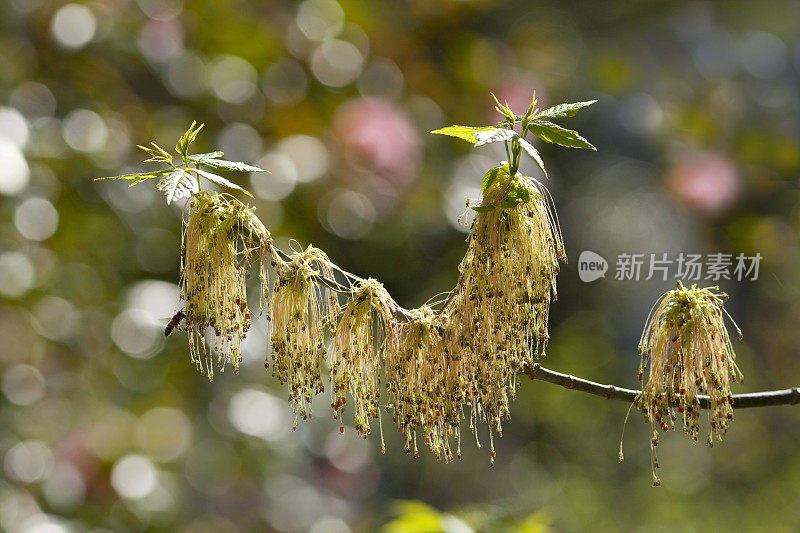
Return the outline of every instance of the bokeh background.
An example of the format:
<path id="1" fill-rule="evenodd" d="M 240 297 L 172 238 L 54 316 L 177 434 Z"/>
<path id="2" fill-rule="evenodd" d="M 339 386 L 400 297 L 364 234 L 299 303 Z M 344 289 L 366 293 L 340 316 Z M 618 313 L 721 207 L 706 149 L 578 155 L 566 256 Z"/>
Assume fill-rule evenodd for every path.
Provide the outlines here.
<path id="1" fill-rule="evenodd" d="M 504 153 L 425 133 L 442 125 L 495 123 L 489 90 L 523 112 L 534 89 L 543 105 L 598 98 L 598 103 L 562 123 L 578 129 L 599 148 L 596 153 L 541 145 L 571 262 L 561 272 L 545 366 L 600 381 L 637 388 L 637 340 L 652 301 L 676 281 L 614 281 L 613 266 L 617 253 L 761 253 L 763 258 L 757 281 L 722 282 L 745 339 L 734 343 L 746 380 L 735 392 L 800 386 L 800 254 L 798 206 L 800 162 L 800 3 L 780 0 L 712 2 L 401 1 L 109 0 L 68 3 L 43 0 L 0 0 L 0 479 L 0 529 L 11 532 L 114 531 L 452 531 L 646 531 L 795 530 L 800 520 L 800 410 L 787 406 L 738 412 L 724 444 L 694 447 L 680 431 L 665 436 L 660 447 L 663 487 L 651 488 L 647 424 L 634 412 L 626 430 L 626 462 L 616 461 L 626 405 L 523 379 L 492 469 L 487 450 L 465 443 L 463 460 L 445 466 L 426 453 L 412 459 L 391 431 L 384 456 L 375 437 L 364 442 L 329 418 L 324 396 L 312 419 L 291 432 L 284 390 L 264 370 L 266 321 L 257 321 L 246 344 L 246 361 L 238 376 L 226 371 L 210 384 L 191 367 L 184 337 L 162 335 L 164 323 L 177 307 L 181 206 L 167 207 L 151 187 L 92 181 L 95 177 L 146 168 L 134 146 L 154 139 L 169 147 L 193 119 L 206 124 L 198 146 L 266 167 L 273 173 L 238 177 L 256 196 L 257 211 L 279 242 L 315 243 L 348 271 L 380 279 L 400 303 L 411 308 L 454 285 L 467 230 L 457 222 L 466 198 L 478 196 L 481 177 Z M 575 259 L 588 248 L 612 262 L 608 277 L 587 285 L 578 279 Z M 522 170 L 540 178 L 533 164 Z"/>

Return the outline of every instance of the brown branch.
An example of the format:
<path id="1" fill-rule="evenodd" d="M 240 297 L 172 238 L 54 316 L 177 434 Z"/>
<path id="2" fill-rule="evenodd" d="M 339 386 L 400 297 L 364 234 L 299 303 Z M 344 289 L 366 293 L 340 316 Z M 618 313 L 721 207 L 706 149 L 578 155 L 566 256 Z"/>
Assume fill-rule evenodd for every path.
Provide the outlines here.
<path id="1" fill-rule="evenodd" d="M 641 391 L 637 390 L 602 384 L 550 370 L 537 363 L 525 367 L 523 372 L 532 379 L 545 381 L 569 389 L 577 390 L 605 398 L 631 402 L 635 401 Z M 800 403 L 800 387 L 787 389 L 733 395 L 733 408 L 737 409 L 783 405 L 794 405 Z M 701 408 L 708 408 L 709 402 L 708 396 L 699 396 Z"/>

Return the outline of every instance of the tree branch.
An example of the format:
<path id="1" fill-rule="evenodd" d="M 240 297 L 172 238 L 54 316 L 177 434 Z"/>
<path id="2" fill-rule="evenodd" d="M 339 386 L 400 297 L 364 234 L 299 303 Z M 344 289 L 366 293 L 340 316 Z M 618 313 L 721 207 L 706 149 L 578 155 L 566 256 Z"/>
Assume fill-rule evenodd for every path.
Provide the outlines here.
<path id="1" fill-rule="evenodd" d="M 633 402 L 639 394 L 639 390 L 630 389 L 609 385 L 602 384 L 550 370 L 537 363 L 525 367 L 524 374 L 534 380 L 545 381 L 569 389 L 577 390 L 610 399 Z M 783 405 L 794 405 L 800 403 L 800 387 L 787 389 L 734 395 L 733 408 L 737 409 Z M 707 409 L 709 405 L 709 396 L 699 396 L 701 408 Z"/>

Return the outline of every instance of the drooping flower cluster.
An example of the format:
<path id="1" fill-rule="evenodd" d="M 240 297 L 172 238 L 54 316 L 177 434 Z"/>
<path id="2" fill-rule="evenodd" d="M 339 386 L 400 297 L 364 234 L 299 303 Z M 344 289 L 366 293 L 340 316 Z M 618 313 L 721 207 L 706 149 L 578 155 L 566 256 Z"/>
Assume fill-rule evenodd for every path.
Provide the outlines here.
<path id="1" fill-rule="evenodd" d="M 204 192 L 193 196 L 186 209 L 182 245 L 183 255 L 181 275 L 182 298 L 186 300 L 185 316 L 192 360 L 211 381 L 215 365 L 222 371 L 229 362 L 237 372 L 241 359 L 240 345 L 250 326 L 250 319 L 245 282 L 248 277 L 251 258 L 258 255 L 262 288 L 267 284 L 267 259 L 271 243 L 270 234 L 254 213 L 254 209 L 227 195 Z M 207 329 L 213 330 L 213 350 L 206 344 Z"/>
<path id="2" fill-rule="evenodd" d="M 271 368 L 274 377 L 288 385 L 289 399 L 295 419 L 310 417 L 313 397 L 322 392 L 327 334 L 333 341 L 327 360 L 330 371 L 333 417 L 341 419 L 348 404 L 352 406 L 355 429 L 365 438 L 384 406 L 406 438 L 405 450 L 417 454 L 417 436 L 439 457 L 447 461 L 460 454 L 460 424 L 467 418 L 478 442 L 479 421 L 489 424 L 489 439 L 494 457 L 493 434 L 502 432 L 501 420 L 510 417 L 509 404 L 514 395 L 516 374 L 532 356 L 541 354 L 546 344 L 549 303 L 555 296 L 555 279 L 564 247 L 543 186 L 529 178 L 509 175 L 507 166 L 494 168 L 491 183 L 485 183 L 484 196 L 470 234 L 467 254 L 461 264 L 458 284 L 440 311 L 428 306 L 409 311 L 400 308 L 376 279 L 361 280 L 338 270 L 321 250 L 311 247 L 286 257 L 273 247 L 268 233 L 250 220 L 253 210 L 219 195 L 201 194 L 192 202 L 187 226 L 185 280 L 193 355 L 202 367 L 211 368 L 196 352 L 206 349 L 200 333 L 207 327 L 215 328 L 224 359 L 236 365 L 241 358 L 239 346 L 250 324 L 244 289 L 250 255 L 259 247 L 264 282 L 264 261 L 269 258 L 276 271 L 271 300 Z M 348 286 L 334 282 L 334 272 L 345 276 Z M 340 310 L 336 291 L 348 299 Z M 457 439 L 455 455 L 451 448 L 450 437 Z M 386 395 L 381 403 L 382 377 Z"/>
<path id="3" fill-rule="evenodd" d="M 310 245 L 306 250 L 293 254 L 288 262 L 276 257 L 276 277 L 271 301 L 272 319 L 271 343 L 272 347 L 272 375 L 281 382 L 288 384 L 290 404 L 295 418 L 295 427 L 298 417 L 305 419 L 311 415 L 311 404 L 314 395 L 324 391 L 321 374 L 321 362 L 325 359 L 324 326 L 330 324 L 339 307 L 334 294 L 317 281 L 317 276 L 332 277 L 332 266 L 326 254 Z"/>
<path id="4" fill-rule="evenodd" d="M 468 418 L 477 443 L 479 422 L 488 423 L 492 459 L 494 455 L 493 433 L 502 434 L 502 421 L 510 416 L 509 402 L 514 397 L 516 376 L 532 358 L 545 352 L 549 304 L 556 295 L 555 280 L 564 248 L 545 188 L 533 179 L 507 174 L 502 167 L 496 167 L 471 228 L 466 256 L 459 267 L 459 282 L 439 311 L 427 306 L 408 311 L 399 307 L 380 283 L 373 279 L 362 280 L 339 270 L 321 250 L 311 247 L 286 257 L 273 246 L 270 235 L 247 205 L 224 195 L 204 193 L 195 196 L 187 207 L 183 244 L 182 286 L 192 359 L 211 379 L 214 367 L 231 363 L 236 370 L 241 359 L 240 345 L 250 325 L 245 286 L 251 260 L 258 252 L 264 304 L 268 259 L 277 272 L 270 301 L 273 375 L 288 386 L 290 403 L 296 419 L 310 417 L 313 397 L 324 391 L 322 363 L 325 359 L 327 333 L 333 342 L 327 360 L 331 375 L 334 418 L 340 418 L 351 399 L 356 430 L 365 438 L 384 407 L 405 437 L 405 451 L 418 454 L 418 435 L 437 457 L 448 461 L 461 454 L 461 423 Z M 658 429 L 669 430 L 681 415 L 685 431 L 697 441 L 701 409 L 709 409 L 709 444 L 723 437 L 732 414 L 731 383 L 741 378 L 723 317 L 725 295 L 716 288 L 686 288 L 678 282 L 678 288 L 663 295 L 650 313 L 640 343 L 642 392 L 636 403 L 652 426 L 653 473 L 656 484 Z M 205 335 L 209 328 L 214 331 L 213 350 L 206 345 Z M 333 280 L 335 272 L 349 280 L 343 285 Z M 386 402 L 380 402 L 383 376 Z M 340 309 L 338 296 L 348 299 Z M 454 455 L 450 437 L 458 444 Z"/>
<path id="5" fill-rule="evenodd" d="M 733 419 L 731 383 L 743 378 L 735 362 L 735 356 L 724 320 L 725 311 L 723 304 L 728 297 L 715 287 L 701 289 L 694 285 L 687 289 L 679 281 L 677 288 L 664 294 L 656 303 L 647 320 L 639 346 L 640 359 L 639 378 L 644 381 L 638 404 L 652 428 L 651 442 L 654 482 L 659 483 L 655 470 L 658 466 L 655 449 L 658 443 L 658 427 L 665 431 L 674 427 L 678 418 L 682 419 L 684 430 L 696 442 L 698 437 L 701 412 L 701 395 L 706 396 L 709 426 L 708 445 L 713 445 L 714 438 L 721 440 L 726 432 L 729 421 Z"/>
<path id="6" fill-rule="evenodd" d="M 378 416 L 379 402 L 379 371 L 384 351 L 386 334 L 392 317 L 390 307 L 391 298 L 383 285 L 371 278 L 362 281 L 357 289 L 350 297 L 342 312 L 335 330 L 330 361 L 332 388 L 332 406 L 335 418 L 339 418 L 346 403 L 348 392 L 353 401 L 354 419 L 355 430 L 365 437 L 370 431 L 370 422 Z"/>
<path id="7" fill-rule="evenodd" d="M 546 189 L 535 180 L 519 176 L 512 177 L 499 166 L 491 185 L 486 189 L 469 237 L 467 253 L 459 268 L 460 274 L 454 297 L 446 309 L 452 331 L 447 334 L 449 357 L 458 359 L 457 373 L 463 401 L 472 404 L 473 417 L 478 416 L 489 423 L 491 429 L 502 432 L 501 421 L 509 417 L 509 400 L 514 396 L 516 375 L 530 359 L 530 354 L 543 355 L 548 338 L 548 318 L 550 301 L 556 297 L 556 276 L 559 270 L 558 258 L 563 257 L 563 245 L 557 223 L 548 206 Z"/>
<path id="8" fill-rule="evenodd" d="M 458 422 L 461 416 L 460 396 L 454 403 L 447 393 L 447 384 L 451 369 L 445 354 L 437 313 L 431 307 L 425 306 L 410 312 L 408 321 L 391 328 L 387 342 L 385 365 L 386 380 L 392 408 L 394 421 L 405 435 L 405 452 L 418 454 L 417 441 L 417 431 L 421 433 L 426 444 L 439 457 L 449 461 L 454 456 L 450 449 L 448 437 L 458 430 Z"/>

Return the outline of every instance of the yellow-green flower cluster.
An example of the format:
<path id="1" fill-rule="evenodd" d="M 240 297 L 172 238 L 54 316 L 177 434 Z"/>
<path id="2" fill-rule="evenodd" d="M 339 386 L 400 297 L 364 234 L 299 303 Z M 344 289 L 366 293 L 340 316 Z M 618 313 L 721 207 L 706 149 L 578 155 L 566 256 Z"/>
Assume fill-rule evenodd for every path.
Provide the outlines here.
<path id="1" fill-rule="evenodd" d="M 298 416 L 305 419 L 311 415 L 311 404 L 314 395 L 324 391 L 321 374 L 321 363 L 325 355 L 324 326 L 330 322 L 338 307 L 335 296 L 317 281 L 317 276 L 332 277 L 332 266 L 327 256 L 319 249 L 309 246 L 306 250 L 292 255 L 288 262 L 276 257 L 276 277 L 271 301 L 272 315 L 272 373 L 280 382 L 288 384 L 290 402 L 295 419 L 295 428 Z"/>
<path id="2" fill-rule="evenodd" d="M 445 355 L 437 312 L 426 306 L 409 312 L 408 322 L 395 324 L 390 328 L 385 359 L 385 370 L 387 386 L 394 421 L 406 436 L 405 452 L 418 454 L 417 441 L 417 431 L 421 433 L 427 446 L 439 457 L 450 461 L 453 457 L 448 437 L 458 430 L 461 408 L 460 396 L 454 403 L 447 394 L 447 387 L 450 365 Z"/>
<path id="3" fill-rule="evenodd" d="M 230 361 L 236 367 L 241 358 L 239 347 L 250 324 L 245 287 L 249 258 L 259 249 L 262 282 L 266 281 L 265 260 L 270 259 L 276 272 L 271 297 L 271 352 L 267 364 L 276 378 L 287 385 L 296 428 L 297 419 L 310 417 L 313 397 L 323 391 L 323 363 L 326 359 L 326 333 L 330 333 L 333 342 L 327 361 L 330 369 L 332 409 L 339 420 L 351 399 L 356 431 L 365 437 L 383 405 L 406 437 L 405 450 L 417 454 L 417 436 L 440 458 L 448 460 L 460 455 L 460 425 L 467 417 L 477 442 L 479 422 L 487 422 L 493 458 L 493 434 L 502 432 L 501 421 L 510 416 L 509 403 L 514 396 L 516 375 L 533 354 L 539 356 L 546 346 L 548 313 L 563 247 L 558 229 L 547 203 L 546 190 L 534 180 L 520 176 L 510 177 L 506 167 L 495 167 L 493 182 L 485 187 L 483 200 L 471 231 L 458 283 L 440 311 L 427 306 L 408 312 L 399 307 L 376 279 L 361 280 L 338 270 L 321 250 L 311 247 L 287 257 L 276 250 L 263 226 L 255 223 L 251 209 L 227 197 L 203 193 L 192 199 L 186 224 L 184 282 L 193 359 L 211 375 L 211 364 L 201 338 L 207 327 L 215 329 L 220 365 Z M 343 286 L 334 281 L 334 271 L 352 281 Z M 381 365 L 384 374 L 386 401 L 381 405 Z M 347 295 L 346 305 L 340 310 L 336 291 Z M 450 437 L 458 442 L 454 455 Z"/>
<path id="4" fill-rule="evenodd" d="M 266 284 L 266 262 L 271 243 L 270 234 L 254 213 L 254 209 L 227 195 L 201 192 L 191 198 L 184 218 L 183 255 L 181 278 L 182 298 L 186 300 L 186 328 L 188 333 L 192 360 L 209 379 L 213 379 L 215 363 L 221 372 L 227 362 L 237 371 L 241 359 L 240 345 L 251 324 L 245 283 L 248 276 L 251 257 L 258 251 L 262 286 Z M 206 344 L 206 334 L 209 327 L 213 332 L 213 351 Z M 214 362 L 214 351 L 218 355 Z"/>
<path id="5" fill-rule="evenodd" d="M 391 299 L 387 291 L 377 280 L 371 278 L 362 281 L 355 292 L 351 295 L 339 318 L 334 335 L 334 341 L 330 361 L 332 388 L 332 406 L 335 418 L 339 418 L 347 402 L 347 393 L 351 396 L 353 403 L 355 428 L 364 438 L 370 431 L 370 422 L 378 416 L 379 382 L 379 372 L 387 328 L 392 317 L 389 306 Z"/>
<path id="6" fill-rule="evenodd" d="M 651 442 L 654 482 L 659 484 L 655 471 L 658 466 L 655 449 L 658 443 L 658 427 L 665 431 L 673 428 L 677 419 L 682 419 L 684 429 L 696 443 L 698 435 L 701 412 L 700 395 L 708 395 L 708 408 L 709 432 L 707 443 L 712 446 L 714 438 L 721 440 L 727 430 L 728 422 L 733 419 L 731 383 L 743 377 L 734 361 L 735 356 L 724 321 L 725 310 L 723 304 L 727 296 L 716 287 L 699 289 L 694 285 L 687 290 L 679 281 L 676 289 L 665 293 L 656 303 L 647 320 L 639 346 L 640 359 L 639 378 L 644 381 L 638 404 L 652 428 Z"/>
<path id="7" fill-rule="evenodd" d="M 464 406 L 469 406 L 469 426 L 477 439 L 479 421 L 488 423 L 491 452 L 494 457 L 493 434 L 502 432 L 501 421 L 510 416 L 509 401 L 514 396 L 516 375 L 533 354 L 542 354 L 548 338 L 547 325 L 550 300 L 555 297 L 555 278 L 559 269 L 558 260 L 563 253 L 561 237 L 546 200 L 546 190 L 534 180 L 519 176 L 511 178 L 505 168 L 497 167 L 483 197 L 470 233 L 467 253 L 461 264 L 458 284 L 444 308 L 439 313 L 426 306 L 410 312 L 405 323 L 391 323 L 384 360 L 387 388 L 395 421 L 406 437 L 406 451 L 417 451 L 416 434 L 421 434 L 429 447 L 438 457 L 448 460 L 454 458 L 448 437 L 455 436 L 458 446 L 455 454 L 460 456 L 460 425 L 465 416 Z"/>
<path id="8" fill-rule="evenodd" d="M 509 417 L 509 400 L 514 396 L 516 375 L 530 359 L 530 354 L 543 354 L 548 338 L 548 318 L 550 301 L 556 297 L 556 276 L 559 270 L 558 259 L 563 256 L 563 246 L 558 228 L 547 203 L 546 189 L 531 179 L 500 172 L 492 185 L 486 191 L 469 236 L 467 253 L 459 268 L 460 274 L 455 296 L 446 309 L 452 331 L 447 334 L 449 358 L 458 360 L 457 373 L 462 400 L 472 405 L 472 417 L 488 421 L 491 430 L 502 431 L 501 420 Z"/>

